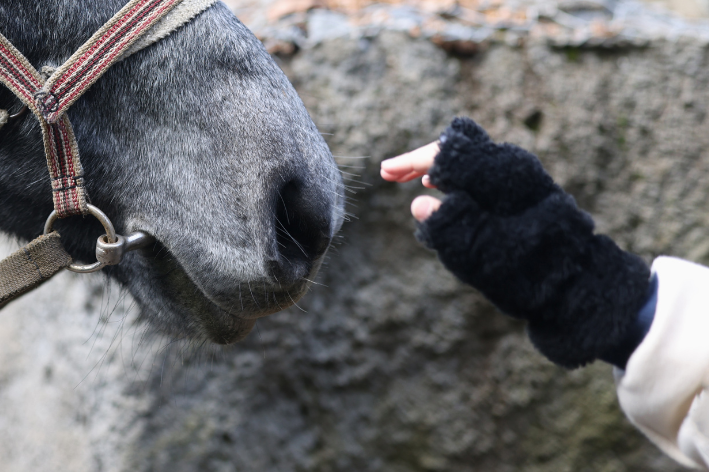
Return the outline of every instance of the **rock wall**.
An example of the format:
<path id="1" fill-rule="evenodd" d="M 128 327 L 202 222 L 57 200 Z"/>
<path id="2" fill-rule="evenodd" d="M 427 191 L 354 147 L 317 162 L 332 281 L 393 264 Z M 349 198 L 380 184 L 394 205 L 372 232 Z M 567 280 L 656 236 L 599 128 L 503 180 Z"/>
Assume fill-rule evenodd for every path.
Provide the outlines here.
<path id="1" fill-rule="evenodd" d="M 292 79 L 350 181 L 352 221 L 347 223 L 311 293 L 296 307 L 262 320 L 247 341 L 222 351 L 146 335 L 128 296 L 100 277 L 63 275 L 1 311 L 0 333 L 0 469 L 10 471 L 355 471 L 672 471 L 680 469 L 633 429 L 618 410 L 609 368 L 599 363 L 570 373 L 552 365 L 535 352 L 524 335 L 524 326 L 499 314 L 478 295 L 449 276 L 431 254 L 416 244 L 407 204 L 421 190 L 418 184 L 392 185 L 377 178 L 380 160 L 434 140 L 455 114 L 470 115 L 486 126 L 494 138 L 516 143 L 536 151 L 552 175 L 596 217 L 599 229 L 648 260 L 659 254 L 670 254 L 709 264 L 709 215 L 705 204 L 709 189 L 709 135 L 705 115 L 709 102 L 709 53 L 705 42 L 696 38 L 656 39 L 642 47 L 589 48 L 553 47 L 543 40 L 518 43 L 488 42 L 472 55 L 449 54 L 429 41 L 400 32 L 381 31 L 365 37 L 329 39 L 278 59 Z"/>

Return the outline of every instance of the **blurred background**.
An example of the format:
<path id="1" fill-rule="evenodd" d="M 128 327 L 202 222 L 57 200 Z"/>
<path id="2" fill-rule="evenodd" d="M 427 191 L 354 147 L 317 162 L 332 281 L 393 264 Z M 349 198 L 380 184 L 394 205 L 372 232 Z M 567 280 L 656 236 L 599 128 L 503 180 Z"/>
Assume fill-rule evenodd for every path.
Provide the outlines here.
<path id="1" fill-rule="evenodd" d="M 706 119 L 709 102 L 709 10 L 705 0 L 642 2 L 626 0 L 442 0 L 438 1 L 300 0 L 229 1 L 229 6 L 258 36 L 293 82 L 340 165 L 347 183 L 351 216 L 311 292 L 296 307 L 261 320 L 247 341 L 222 351 L 198 350 L 164 339 L 144 337 L 129 296 L 102 278 L 64 274 L 2 311 L 0 327 L 0 470 L 225 472 L 242 471 L 584 471 L 615 472 L 680 470 L 628 424 L 617 406 L 610 367 L 599 363 L 569 373 L 537 355 L 525 336 L 524 325 L 507 318 L 443 270 L 434 255 L 415 243 L 408 202 L 423 190 L 418 182 L 396 186 L 378 178 L 380 160 L 434 141 L 455 115 L 473 116 L 498 140 L 513 142 L 537 153 L 554 178 L 597 220 L 598 229 L 649 261 L 663 253 L 709 264 L 709 136 Z"/>

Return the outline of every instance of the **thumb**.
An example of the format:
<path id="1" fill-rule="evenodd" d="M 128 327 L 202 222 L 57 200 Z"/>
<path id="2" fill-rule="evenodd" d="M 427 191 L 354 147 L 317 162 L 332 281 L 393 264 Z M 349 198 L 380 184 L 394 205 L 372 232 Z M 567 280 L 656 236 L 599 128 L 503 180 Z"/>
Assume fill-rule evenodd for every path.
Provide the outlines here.
<path id="1" fill-rule="evenodd" d="M 413 200 L 411 207 L 411 212 L 417 221 L 421 222 L 428 218 L 434 212 L 440 207 L 442 201 L 430 196 L 420 196 Z"/>

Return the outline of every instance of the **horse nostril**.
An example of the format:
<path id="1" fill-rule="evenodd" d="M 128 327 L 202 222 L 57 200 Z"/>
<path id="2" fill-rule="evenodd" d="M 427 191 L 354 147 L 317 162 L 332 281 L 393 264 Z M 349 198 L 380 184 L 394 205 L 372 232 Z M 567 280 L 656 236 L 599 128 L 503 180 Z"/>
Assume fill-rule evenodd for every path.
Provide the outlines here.
<path id="1" fill-rule="evenodd" d="M 277 197 L 275 214 L 276 218 L 275 225 L 276 240 L 282 266 L 289 266 L 295 272 L 302 272 L 297 275 L 293 272 L 293 277 L 302 277 L 310 271 L 312 263 L 320 257 L 328 248 L 330 241 L 330 215 L 327 205 L 316 195 L 311 195 L 312 192 L 292 180 L 281 188 Z"/>

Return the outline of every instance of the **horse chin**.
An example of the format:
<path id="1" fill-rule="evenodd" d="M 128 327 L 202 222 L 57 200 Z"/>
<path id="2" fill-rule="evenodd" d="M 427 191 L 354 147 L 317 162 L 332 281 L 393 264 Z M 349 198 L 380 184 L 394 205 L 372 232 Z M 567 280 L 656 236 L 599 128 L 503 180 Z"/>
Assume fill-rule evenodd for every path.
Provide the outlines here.
<path id="1" fill-rule="evenodd" d="M 248 313 L 241 311 L 240 307 L 228 310 L 219 305 L 213 303 L 198 313 L 192 315 L 199 320 L 203 337 L 216 344 L 226 345 L 235 343 L 242 340 L 251 332 L 258 318 L 264 317 L 281 311 L 295 304 L 308 290 L 310 283 L 305 281 L 285 292 L 279 291 L 254 292 L 251 296 L 253 305 L 248 309 Z M 207 298 L 201 294 L 203 298 L 201 302 Z"/>
<path id="2" fill-rule="evenodd" d="M 281 311 L 295 304 L 306 294 L 311 283 L 306 280 L 302 280 L 285 290 L 257 284 L 245 283 L 244 287 L 249 287 L 246 293 L 242 293 L 244 303 L 239 302 L 231 306 L 215 303 L 204 292 L 194 292 L 186 306 L 201 307 L 188 315 L 194 318 L 200 327 L 200 337 L 205 338 L 214 343 L 224 345 L 232 344 L 242 340 L 251 332 L 258 318 L 264 317 Z"/>
<path id="3" fill-rule="evenodd" d="M 262 280 L 245 280 L 237 283 L 235 300 L 227 303 L 215 299 L 199 287 L 169 251 L 157 244 L 155 250 L 131 257 L 128 263 L 136 269 L 131 274 L 117 273 L 117 278 L 127 284 L 141 307 L 143 319 L 159 331 L 177 338 L 187 338 L 197 342 L 206 341 L 221 345 L 233 344 L 245 338 L 255 326 L 257 319 L 283 310 L 297 303 L 307 292 L 321 265 L 324 255 L 315 262 L 307 275 L 286 287 Z M 146 275 L 152 281 L 152 290 L 146 290 Z"/>

